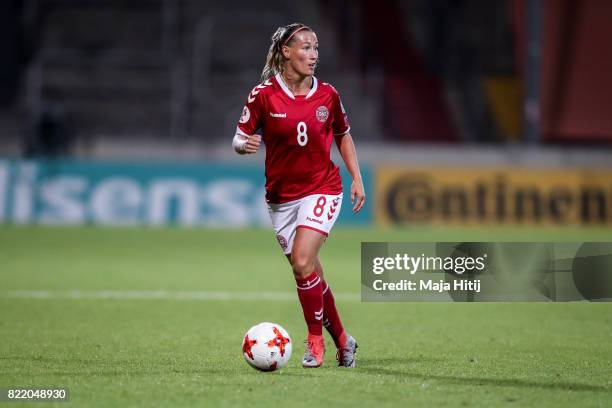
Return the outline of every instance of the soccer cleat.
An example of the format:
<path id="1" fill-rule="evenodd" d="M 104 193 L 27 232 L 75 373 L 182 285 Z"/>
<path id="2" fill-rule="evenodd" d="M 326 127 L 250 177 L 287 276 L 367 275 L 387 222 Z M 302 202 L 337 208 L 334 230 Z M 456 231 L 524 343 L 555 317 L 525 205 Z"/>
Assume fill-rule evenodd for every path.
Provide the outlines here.
<path id="1" fill-rule="evenodd" d="M 323 335 L 319 336 L 308 334 L 307 347 L 303 358 L 302 365 L 305 368 L 319 368 L 323 363 L 325 350 L 324 339 Z"/>
<path id="2" fill-rule="evenodd" d="M 351 368 L 355 368 L 355 356 L 357 351 L 358 345 L 356 341 L 352 336 L 348 335 L 347 340 L 345 346 L 338 349 L 336 356 L 338 363 L 339 367 Z"/>

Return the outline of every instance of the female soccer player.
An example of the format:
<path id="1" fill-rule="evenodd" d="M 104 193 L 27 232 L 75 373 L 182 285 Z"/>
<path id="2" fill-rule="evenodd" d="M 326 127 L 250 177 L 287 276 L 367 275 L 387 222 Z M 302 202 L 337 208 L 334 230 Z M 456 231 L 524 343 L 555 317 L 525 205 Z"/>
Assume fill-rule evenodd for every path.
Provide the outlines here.
<path id="1" fill-rule="evenodd" d="M 320 367 L 323 363 L 325 349 L 322 328 L 326 327 L 335 342 L 339 367 L 354 367 L 357 344 L 354 338 L 345 332 L 335 305 L 333 294 L 323 277 L 323 271 L 318 254 L 339 214 L 342 201 L 342 186 L 338 168 L 329 157 L 333 138 L 353 179 L 350 192 L 354 212 L 359 212 L 365 202 L 365 194 L 349 123 L 338 93 L 330 84 L 318 81 L 314 74 L 318 59 L 318 45 L 316 33 L 305 24 L 295 23 L 277 29 L 273 36 L 260 84 L 250 92 L 238 124 L 232 147 L 240 154 L 254 154 L 260 149 L 261 137 L 255 131 L 262 129 L 266 152 L 265 163 L 266 195 L 269 211 L 278 242 L 290 262 L 297 285 L 297 291 L 308 329 L 307 347 L 302 363 L 303 367 Z"/>

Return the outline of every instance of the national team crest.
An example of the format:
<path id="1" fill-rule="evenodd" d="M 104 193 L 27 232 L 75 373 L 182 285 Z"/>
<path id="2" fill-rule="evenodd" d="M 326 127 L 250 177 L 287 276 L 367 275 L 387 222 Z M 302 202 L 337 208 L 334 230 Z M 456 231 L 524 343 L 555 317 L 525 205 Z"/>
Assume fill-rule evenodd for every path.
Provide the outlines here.
<path id="1" fill-rule="evenodd" d="M 277 235 L 276 237 L 280 245 L 283 250 L 286 250 L 288 246 L 288 242 L 287 242 L 286 238 L 281 235 Z"/>
<path id="2" fill-rule="evenodd" d="M 319 121 L 324 123 L 328 118 L 329 116 L 329 110 L 324 106 L 319 106 L 316 110 L 316 117 Z"/>
<path id="3" fill-rule="evenodd" d="M 243 124 L 247 122 L 250 118 L 250 111 L 246 105 L 243 109 L 239 122 Z"/>

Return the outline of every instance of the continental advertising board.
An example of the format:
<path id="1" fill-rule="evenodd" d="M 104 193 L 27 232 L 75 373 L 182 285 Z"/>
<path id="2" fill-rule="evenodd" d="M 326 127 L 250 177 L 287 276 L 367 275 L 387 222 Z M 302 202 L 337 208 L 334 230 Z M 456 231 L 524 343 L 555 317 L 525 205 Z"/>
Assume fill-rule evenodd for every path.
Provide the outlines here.
<path id="1" fill-rule="evenodd" d="M 612 225 L 612 170 L 536 169 L 514 168 L 432 168 L 378 167 L 375 179 L 376 206 L 375 215 L 376 222 L 383 225 L 406 224 L 483 225 L 497 224 L 502 225 Z"/>
<path id="2" fill-rule="evenodd" d="M 264 182 L 263 167 L 255 165 L 239 165 L 224 163 L 133 163 L 125 162 L 47 161 L 0 160 L 0 223 L 77 225 L 84 224 L 111 225 L 164 225 L 222 227 L 268 226 L 270 222 L 264 197 Z M 342 173 L 347 204 L 342 209 L 337 224 L 365 224 L 371 222 L 371 206 L 367 206 L 358 216 L 352 213 L 348 196 L 350 185 L 350 175 Z M 369 179 L 369 169 L 362 169 L 366 185 Z"/>

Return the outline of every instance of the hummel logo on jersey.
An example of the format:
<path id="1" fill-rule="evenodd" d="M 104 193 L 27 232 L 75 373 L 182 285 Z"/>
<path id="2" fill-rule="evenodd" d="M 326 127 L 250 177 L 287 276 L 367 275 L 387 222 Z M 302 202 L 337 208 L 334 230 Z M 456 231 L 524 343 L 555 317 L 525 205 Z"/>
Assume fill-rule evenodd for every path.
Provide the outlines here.
<path id="1" fill-rule="evenodd" d="M 307 220 L 313 222 L 320 224 L 324 224 L 323 223 L 322 221 L 318 219 L 314 219 L 308 216 L 307 215 Z"/>
<path id="2" fill-rule="evenodd" d="M 287 114 L 285 113 L 274 113 L 270 112 L 270 116 L 272 117 L 279 118 L 286 118 Z"/>
<path id="3" fill-rule="evenodd" d="M 319 311 L 315 311 L 314 313 L 315 315 L 315 319 L 318 320 L 322 320 L 323 316 L 323 309 L 322 307 Z"/>

